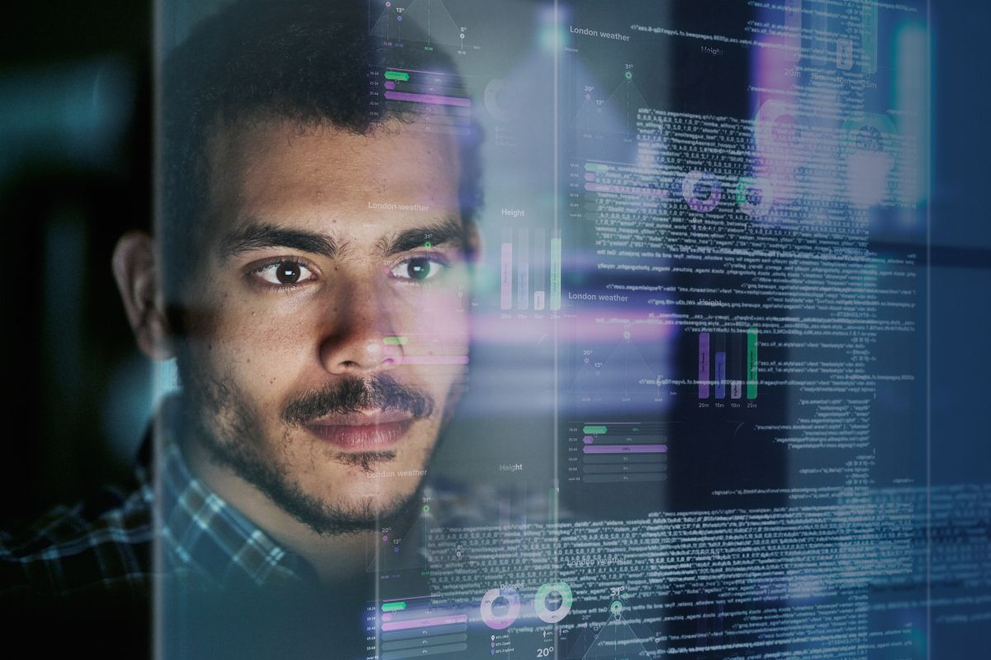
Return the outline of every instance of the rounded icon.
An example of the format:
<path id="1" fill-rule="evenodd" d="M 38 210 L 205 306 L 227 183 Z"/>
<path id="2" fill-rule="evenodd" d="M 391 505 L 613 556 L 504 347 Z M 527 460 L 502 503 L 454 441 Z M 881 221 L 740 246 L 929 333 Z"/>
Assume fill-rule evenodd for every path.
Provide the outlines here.
<path id="1" fill-rule="evenodd" d="M 516 116 L 516 109 L 513 105 L 512 90 L 508 89 L 504 79 L 493 79 L 486 86 L 484 92 L 483 99 L 486 109 L 494 119 L 501 122 L 505 122 L 513 120 Z"/>
<path id="2" fill-rule="evenodd" d="M 715 209 L 721 199 L 722 193 L 721 185 L 717 177 L 713 173 L 694 170 L 685 175 L 682 181 L 682 196 L 692 210 L 701 213 L 707 213 Z"/>
<path id="3" fill-rule="evenodd" d="M 846 144 L 848 150 L 870 153 L 885 153 L 892 156 L 895 148 L 895 137 L 899 133 L 891 119 L 886 116 L 873 113 L 864 113 L 845 122 L 843 128 L 847 133 Z"/>
<path id="4" fill-rule="evenodd" d="M 774 200 L 771 182 L 764 178 L 742 177 L 736 189 L 736 201 L 741 210 L 750 217 L 762 217 L 768 213 Z"/>
<path id="5" fill-rule="evenodd" d="M 796 153 L 806 148 L 808 141 L 808 134 L 795 104 L 770 98 L 762 104 L 756 114 L 754 125 L 757 152 L 781 158 L 790 153 Z"/>
<path id="6" fill-rule="evenodd" d="M 610 605 L 610 611 L 614 616 L 618 617 L 622 615 L 623 605 L 621 601 L 615 599 Z"/>
<path id="7" fill-rule="evenodd" d="M 562 620 L 570 611 L 573 601 L 573 597 L 570 587 L 564 582 L 543 584 L 537 591 L 534 598 L 534 609 L 538 618 L 547 623 L 556 623 Z"/>
<path id="8" fill-rule="evenodd" d="M 480 606 L 480 613 L 483 621 L 490 629 L 499 630 L 507 628 L 516 620 L 520 612 L 520 601 L 519 596 L 515 590 L 494 588 L 489 590 L 483 595 Z"/>

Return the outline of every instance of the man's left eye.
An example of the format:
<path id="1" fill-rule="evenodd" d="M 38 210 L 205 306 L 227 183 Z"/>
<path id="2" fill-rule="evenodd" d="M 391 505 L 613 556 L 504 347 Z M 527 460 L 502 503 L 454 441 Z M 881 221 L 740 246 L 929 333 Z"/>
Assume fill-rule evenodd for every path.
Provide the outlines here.
<path id="1" fill-rule="evenodd" d="M 420 281 L 435 277 L 439 274 L 446 268 L 446 264 L 438 260 L 424 257 L 416 257 L 402 262 L 392 269 L 391 274 L 395 277 L 405 280 Z"/>

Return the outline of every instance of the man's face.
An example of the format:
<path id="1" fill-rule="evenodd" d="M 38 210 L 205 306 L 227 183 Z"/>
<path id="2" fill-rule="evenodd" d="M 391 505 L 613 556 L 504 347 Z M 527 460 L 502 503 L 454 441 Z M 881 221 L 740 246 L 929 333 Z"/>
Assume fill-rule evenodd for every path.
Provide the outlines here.
<path id="1" fill-rule="evenodd" d="M 452 141 L 393 121 L 362 137 L 322 125 L 308 128 L 275 119 L 220 132 L 210 144 L 210 223 L 201 265 L 187 293 L 189 337 L 183 356 L 183 373 L 201 436 L 216 459 L 259 490 L 278 506 L 320 533 L 360 529 L 402 509 L 418 488 L 441 429 L 463 387 L 468 351 L 468 282 L 464 230 L 458 210 L 458 155 Z"/>

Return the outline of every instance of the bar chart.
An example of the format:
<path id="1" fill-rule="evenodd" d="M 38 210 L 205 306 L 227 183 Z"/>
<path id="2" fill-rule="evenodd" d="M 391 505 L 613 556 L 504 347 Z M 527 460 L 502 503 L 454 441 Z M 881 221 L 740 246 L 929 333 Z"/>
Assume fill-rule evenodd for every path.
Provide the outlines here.
<path id="1" fill-rule="evenodd" d="M 569 435 L 568 478 L 572 481 L 580 481 L 587 484 L 645 482 L 662 482 L 667 480 L 668 450 L 674 424 L 659 422 L 575 422 L 569 424 Z"/>
<path id="2" fill-rule="evenodd" d="M 447 609 L 432 607 L 427 598 L 408 598 L 401 600 L 382 601 L 380 614 L 368 617 L 368 624 L 374 628 L 377 617 L 379 646 L 383 660 L 461 653 L 467 650 L 467 630 L 468 616 L 461 608 Z"/>
<path id="3" fill-rule="evenodd" d="M 514 310 L 557 311 L 561 308 L 561 237 L 552 231 L 548 247 L 547 230 L 543 228 L 517 227 L 503 227 L 500 254 L 500 309 L 504 311 Z"/>
<path id="4" fill-rule="evenodd" d="M 698 399 L 726 399 L 739 400 L 744 399 L 744 390 L 748 400 L 757 400 L 758 388 L 758 361 L 757 357 L 758 337 L 758 328 L 750 328 L 745 333 L 737 332 L 699 332 L 698 337 L 698 370 L 697 377 Z"/>
<path id="5" fill-rule="evenodd" d="M 446 73 L 406 69 L 390 68 L 373 72 L 372 87 L 382 100 L 378 103 L 400 106 L 403 111 L 415 113 L 418 118 L 414 130 L 461 136 L 471 135 L 471 99 L 466 97 L 459 80 Z"/>

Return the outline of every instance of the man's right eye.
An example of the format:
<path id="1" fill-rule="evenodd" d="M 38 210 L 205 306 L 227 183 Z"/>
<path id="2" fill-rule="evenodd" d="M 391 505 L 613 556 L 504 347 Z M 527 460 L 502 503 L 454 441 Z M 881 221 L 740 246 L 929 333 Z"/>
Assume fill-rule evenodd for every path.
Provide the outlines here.
<path id="1" fill-rule="evenodd" d="M 269 284 L 280 287 L 290 287 L 314 279 L 315 275 L 310 269 L 300 262 L 292 260 L 280 260 L 263 266 L 253 271 L 253 275 Z"/>

